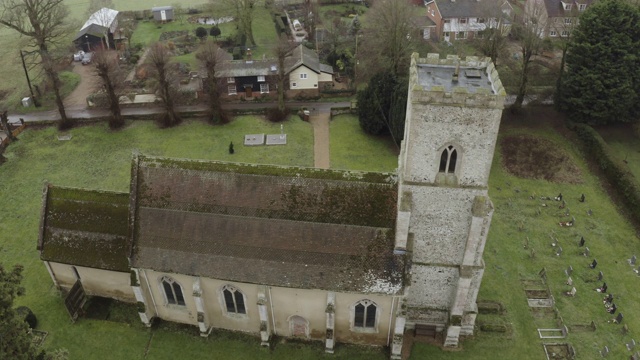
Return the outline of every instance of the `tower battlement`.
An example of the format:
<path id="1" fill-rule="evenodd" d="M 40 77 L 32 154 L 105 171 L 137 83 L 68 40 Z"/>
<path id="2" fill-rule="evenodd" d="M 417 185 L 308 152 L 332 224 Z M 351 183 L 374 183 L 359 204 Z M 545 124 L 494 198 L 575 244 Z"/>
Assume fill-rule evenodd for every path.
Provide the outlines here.
<path id="1" fill-rule="evenodd" d="M 410 91 L 409 100 L 413 103 L 436 104 L 451 106 L 478 107 L 502 109 L 506 93 L 494 65 L 489 58 L 482 58 L 475 56 L 467 56 L 464 60 L 455 55 L 449 55 L 445 58 L 440 58 L 439 54 L 429 53 L 426 58 L 419 58 L 418 54 L 414 53 L 411 58 L 409 87 Z"/>

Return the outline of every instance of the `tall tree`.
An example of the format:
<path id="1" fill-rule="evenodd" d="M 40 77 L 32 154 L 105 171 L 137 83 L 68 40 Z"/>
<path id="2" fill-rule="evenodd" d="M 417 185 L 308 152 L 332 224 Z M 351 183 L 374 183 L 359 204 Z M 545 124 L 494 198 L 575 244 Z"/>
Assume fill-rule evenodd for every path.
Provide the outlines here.
<path id="1" fill-rule="evenodd" d="M 517 111 L 521 108 L 528 90 L 529 77 L 531 70 L 531 61 L 533 56 L 541 51 L 544 41 L 544 34 L 547 23 L 546 11 L 543 2 L 530 2 L 525 9 L 524 17 L 523 21 L 514 24 L 514 30 L 520 43 L 521 55 L 520 80 L 515 101 L 512 108 Z"/>
<path id="2" fill-rule="evenodd" d="M 244 35 L 246 39 L 251 45 L 255 46 L 256 44 L 253 33 L 252 25 L 253 23 L 253 10 L 257 0 L 224 0 L 225 3 L 230 9 L 233 14 L 240 34 Z M 215 6 L 220 0 L 210 0 Z"/>
<path id="3" fill-rule="evenodd" d="M 391 134 L 395 144 L 399 145 L 403 138 L 408 87 L 408 81 L 406 77 L 399 77 L 388 71 L 377 73 L 373 76 L 364 90 L 359 91 L 357 95 L 358 105 L 358 115 L 361 128 L 367 133 L 375 135 L 386 134 Z"/>
<path id="4" fill-rule="evenodd" d="M 200 48 L 196 54 L 197 59 L 205 70 L 207 75 L 204 81 L 204 85 L 208 92 L 208 118 L 210 123 L 217 124 L 228 122 L 228 116 L 222 109 L 219 89 L 220 85 L 217 73 L 223 66 L 222 52 L 225 50 L 220 49 L 213 40 L 207 40 Z"/>
<path id="5" fill-rule="evenodd" d="M 124 124 L 124 118 L 122 118 L 119 100 L 123 86 L 125 72 L 120 67 L 118 61 L 117 53 L 106 50 L 100 49 L 95 52 L 92 60 L 95 65 L 94 72 L 99 78 L 106 93 L 110 110 L 112 115 L 108 122 L 111 129 L 121 128 Z"/>
<path id="6" fill-rule="evenodd" d="M 278 111 L 284 114 L 286 110 L 285 101 L 285 86 L 286 82 L 285 65 L 285 60 L 287 55 L 291 49 L 291 45 L 288 40 L 284 33 L 280 38 L 278 43 L 273 51 L 278 63 L 277 68 L 278 66 L 277 83 L 278 107 Z"/>
<path id="7" fill-rule="evenodd" d="M 172 69 L 171 55 L 166 46 L 159 42 L 152 44 L 146 58 L 151 67 L 151 75 L 157 81 L 158 93 L 165 111 L 158 120 L 161 126 L 166 127 L 171 127 L 180 123 L 181 119 L 175 109 L 175 100 L 177 96 L 177 81 L 174 67 Z"/>
<path id="8" fill-rule="evenodd" d="M 567 51 L 566 62 L 567 67 L 559 92 L 558 105 L 575 121 L 597 124 L 637 121 L 640 111 L 640 9 L 623 0 L 602 0 L 591 5 L 580 17 L 580 22 L 574 31 Z"/>
<path id="9" fill-rule="evenodd" d="M 496 64 L 499 56 L 506 52 L 507 38 L 511 29 L 512 15 L 503 9 L 504 3 L 502 0 L 490 0 L 484 2 L 481 10 L 482 18 L 484 22 L 485 29 L 480 32 L 481 37 L 477 41 L 481 50 L 485 56 L 490 57 L 493 63 Z"/>
<path id="10" fill-rule="evenodd" d="M 371 74 L 381 71 L 388 71 L 397 77 L 407 74 L 409 67 L 409 60 L 413 46 L 412 39 L 417 39 L 416 28 L 413 23 L 414 13 L 418 9 L 405 0 L 377 0 L 367 13 L 367 20 L 362 30 L 363 38 L 362 48 L 360 59 L 367 63 L 360 69 L 368 69 Z"/>
<path id="11" fill-rule="evenodd" d="M 54 46 L 59 42 L 65 40 L 70 28 L 65 21 L 69 15 L 68 9 L 62 0 L 1 0 L 0 5 L 0 24 L 8 27 L 29 38 L 31 45 L 38 49 L 40 60 L 47 78 L 52 85 L 55 96 L 55 101 L 61 117 L 59 124 L 59 129 L 70 128 L 73 124 L 67 117 L 64 106 L 62 95 L 60 91 L 61 82 L 56 69 L 56 61 L 50 51 L 50 47 Z"/>

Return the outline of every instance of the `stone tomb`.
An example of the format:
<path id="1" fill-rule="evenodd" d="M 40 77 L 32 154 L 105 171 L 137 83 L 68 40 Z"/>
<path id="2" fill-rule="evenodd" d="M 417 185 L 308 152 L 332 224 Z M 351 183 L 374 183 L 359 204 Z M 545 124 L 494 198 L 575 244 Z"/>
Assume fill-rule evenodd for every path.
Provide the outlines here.
<path id="1" fill-rule="evenodd" d="M 245 135 L 244 141 L 244 145 L 247 146 L 257 146 L 264 145 L 265 141 L 265 134 L 247 134 L 249 135 Z"/>
<path id="2" fill-rule="evenodd" d="M 285 134 L 275 134 L 271 135 L 267 135 L 266 140 L 266 145 L 286 145 L 287 143 L 287 135 Z"/>

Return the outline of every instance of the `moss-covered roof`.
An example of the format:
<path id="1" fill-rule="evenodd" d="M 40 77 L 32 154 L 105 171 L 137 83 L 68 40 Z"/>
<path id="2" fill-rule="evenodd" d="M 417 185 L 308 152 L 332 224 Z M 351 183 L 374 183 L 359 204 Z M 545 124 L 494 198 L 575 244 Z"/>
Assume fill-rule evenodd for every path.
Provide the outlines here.
<path id="1" fill-rule="evenodd" d="M 129 271 L 127 252 L 129 246 L 128 215 L 130 194 L 57 187 L 49 185 L 45 202 L 44 218 L 41 249 L 41 256 L 42 260 L 109 270 L 120 271 Z"/>
<path id="2" fill-rule="evenodd" d="M 132 195 L 135 199 L 135 224 L 132 266 L 170 272 L 278 286 L 313 288 L 341 291 L 396 293 L 401 290 L 404 258 L 393 255 L 397 197 L 396 177 L 391 174 L 355 172 L 302 168 L 170 159 L 139 156 L 133 167 Z"/>

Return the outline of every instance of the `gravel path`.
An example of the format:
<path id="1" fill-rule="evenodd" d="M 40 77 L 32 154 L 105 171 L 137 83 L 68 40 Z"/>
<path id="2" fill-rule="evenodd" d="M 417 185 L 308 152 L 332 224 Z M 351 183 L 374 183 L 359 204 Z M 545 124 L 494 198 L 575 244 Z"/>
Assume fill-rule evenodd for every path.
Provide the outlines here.
<path id="1" fill-rule="evenodd" d="M 73 62 L 73 72 L 79 74 L 81 79 L 78 85 L 64 100 L 65 109 L 83 109 L 87 108 L 86 98 L 89 94 L 93 93 L 97 85 L 97 82 L 93 73 L 94 67 L 93 65 L 83 65 L 79 62 Z"/>
<path id="2" fill-rule="evenodd" d="M 312 110 L 309 120 L 313 127 L 314 131 L 314 167 L 319 168 L 328 169 L 330 166 L 330 156 L 329 133 L 330 111 Z"/>

